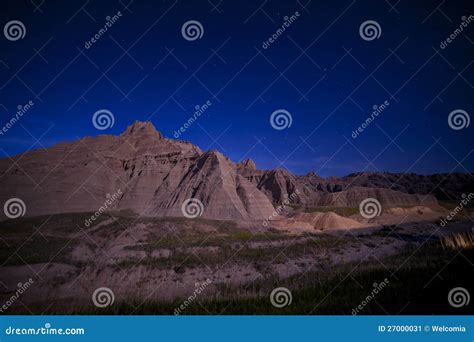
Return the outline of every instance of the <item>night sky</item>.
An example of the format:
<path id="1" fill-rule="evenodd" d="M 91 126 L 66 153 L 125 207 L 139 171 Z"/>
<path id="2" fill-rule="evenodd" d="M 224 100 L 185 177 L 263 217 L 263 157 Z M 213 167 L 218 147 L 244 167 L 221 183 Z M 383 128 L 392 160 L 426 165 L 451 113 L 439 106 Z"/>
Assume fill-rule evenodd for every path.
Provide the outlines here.
<path id="1" fill-rule="evenodd" d="M 37 1 L 9 0 L 1 2 L 0 21 L 0 126 L 4 127 L 14 116 L 18 106 L 33 101 L 34 105 L 10 128 L 0 136 L 1 153 L 12 156 L 30 149 L 50 146 L 58 142 L 102 134 L 119 134 L 136 120 L 150 120 L 163 135 L 170 138 L 193 114 L 196 105 L 211 104 L 179 138 L 197 144 L 202 150 L 217 149 L 236 162 L 244 158 L 252 158 L 261 169 L 284 167 L 297 174 L 303 174 L 312 170 L 323 176 L 342 175 L 357 171 L 380 171 L 430 173 L 445 172 L 473 172 L 474 165 L 473 140 L 474 123 L 461 129 L 451 129 L 447 118 L 453 110 L 463 110 L 469 120 L 474 114 L 473 96 L 474 74 L 474 16 L 474 1 L 262 1 L 126 1 Z M 92 123 L 93 114 L 103 108 L 114 115 L 114 126 L 104 130 L 97 130 Z M 270 124 L 271 114 L 281 108 L 291 115 L 292 125 L 279 131 Z M 182 36 L 182 25 L 192 19 L 202 24 L 202 37 L 190 41 Z M 19 20 L 25 27 L 24 38 L 8 40 L 2 28 L 12 20 Z M 380 35 L 371 40 L 362 39 L 358 28 L 368 20 L 377 22 L 381 30 Z M 374 105 L 389 104 L 354 140 L 353 133 L 371 115 Z M 106 17 L 116 15 L 120 10 L 121 16 L 89 49 L 86 43 L 106 25 Z M 442 49 L 439 45 L 463 24 L 463 19 L 466 24 L 460 33 Z M 267 48 L 262 45 L 283 25 L 285 29 Z M 293 16 L 292 24 L 284 26 L 285 17 Z"/>

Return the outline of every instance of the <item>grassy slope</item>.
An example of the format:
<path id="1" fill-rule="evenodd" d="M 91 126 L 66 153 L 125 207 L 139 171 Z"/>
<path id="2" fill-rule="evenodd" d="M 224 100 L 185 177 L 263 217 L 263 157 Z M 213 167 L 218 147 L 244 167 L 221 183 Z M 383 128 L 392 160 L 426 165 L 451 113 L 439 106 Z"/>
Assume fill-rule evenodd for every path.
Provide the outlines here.
<path id="1" fill-rule="evenodd" d="M 452 287 L 463 286 L 473 293 L 472 284 L 468 280 L 473 269 L 474 249 L 466 249 L 461 252 L 443 249 L 439 242 L 431 242 L 420 248 L 415 244 L 401 254 L 380 260 L 384 265 L 373 259 L 369 259 L 359 265 L 351 264 L 327 269 L 322 272 L 313 272 L 283 280 L 270 277 L 256 281 L 246 288 L 240 288 L 220 286 L 217 294 L 213 299 L 197 298 L 195 302 L 184 310 L 184 314 L 348 314 L 363 301 L 372 290 L 374 281 L 379 283 L 388 277 L 390 283 L 359 314 L 405 313 L 430 314 L 451 313 L 455 314 L 472 313 L 470 308 L 453 309 L 448 305 L 447 294 Z M 11 245 L 0 247 L 0 260 L 4 261 L 11 253 L 13 248 L 23 245 L 18 253 L 28 262 L 47 262 L 63 244 L 66 234 L 78 231 L 77 225 L 84 223 L 74 215 L 59 215 L 54 217 L 43 227 L 37 227 L 44 234 L 55 232 L 54 236 L 47 236 L 48 242 L 42 241 L 43 237 L 37 232 L 31 240 L 26 240 L 36 230 L 31 227 L 38 222 L 27 218 L 17 221 L 14 226 L 8 222 L 1 222 L 2 238 Z M 89 308 L 79 309 L 80 314 L 173 314 L 174 309 L 180 306 L 182 301 L 175 302 L 117 303 L 106 309 Z M 250 238 L 254 241 L 268 241 L 268 234 L 264 237 L 248 231 L 238 229 L 230 224 L 223 225 L 217 222 L 203 219 L 201 223 L 220 228 L 217 234 L 212 235 L 209 244 L 226 248 L 232 243 L 243 243 Z M 283 286 L 291 289 L 293 296 L 293 304 L 281 309 L 275 308 L 270 304 L 269 295 L 273 288 Z M 265 249 L 270 254 L 258 255 L 258 250 L 248 250 L 248 254 L 242 254 L 243 259 L 251 260 L 263 258 L 279 252 L 277 247 Z M 161 247 L 170 247 L 175 241 L 151 239 L 150 250 Z M 319 237 L 317 248 L 334 248 L 332 237 Z M 202 236 L 193 234 L 184 236 L 187 245 L 200 245 Z M 298 255 L 303 246 L 297 244 L 288 254 Z M 56 257 L 55 261 L 67 260 L 68 255 L 67 250 Z M 23 260 L 16 260 L 14 255 L 6 264 L 23 264 Z M 281 239 L 281 233 L 273 232 L 269 239 Z M 54 306 L 48 313 L 60 313 L 59 306 Z M 128 225 L 124 221 L 122 226 L 116 226 L 119 231 Z M 164 223 L 168 220 L 152 219 L 158 223 Z M 384 233 L 378 239 L 389 235 Z"/>
<path id="2" fill-rule="evenodd" d="M 412 247 L 398 255 L 381 260 L 385 266 L 375 261 L 367 261 L 357 265 L 347 265 L 317 273 L 308 273 L 302 278 L 297 276 L 281 281 L 270 279 L 257 281 L 244 291 L 234 288 L 221 288 L 221 294 L 214 299 L 199 301 L 199 298 L 181 313 L 186 315 L 201 314 L 349 314 L 372 292 L 374 282 L 381 283 L 386 277 L 390 282 L 358 314 L 473 314 L 472 307 L 466 307 L 455 309 L 448 305 L 447 297 L 449 290 L 458 286 L 466 287 L 472 294 L 472 288 L 469 276 L 473 269 L 471 261 L 474 260 L 474 250 L 470 249 L 461 251 L 444 250 L 438 242 L 432 242 L 419 249 Z M 181 305 L 182 301 L 174 302 L 156 302 L 117 304 L 106 309 L 86 309 L 79 313 L 83 314 L 173 314 L 174 310 Z M 283 286 L 291 289 L 293 300 L 291 305 L 281 309 L 273 307 L 268 299 L 272 288 Z"/>

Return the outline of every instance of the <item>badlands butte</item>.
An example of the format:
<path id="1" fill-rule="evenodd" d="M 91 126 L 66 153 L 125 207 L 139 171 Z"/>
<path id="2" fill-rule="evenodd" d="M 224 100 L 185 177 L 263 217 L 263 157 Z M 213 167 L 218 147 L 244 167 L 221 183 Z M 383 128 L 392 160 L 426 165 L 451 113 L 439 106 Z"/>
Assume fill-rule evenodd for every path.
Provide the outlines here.
<path id="1" fill-rule="evenodd" d="M 5 203 L 12 198 L 21 199 L 25 204 L 23 217 L 9 218 L 3 210 L 0 219 L 1 238 L 0 299 L 9 299 L 19 283 L 35 282 L 10 308 L 11 312 L 57 313 L 90 312 L 97 309 L 90 300 L 96 288 L 107 287 L 114 293 L 115 303 L 105 312 L 152 313 L 171 313 L 183 300 L 195 294 L 196 285 L 203 284 L 199 299 L 203 304 L 189 308 L 190 313 L 219 313 L 221 309 L 230 307 L 229 313 L 271 312 L 277 308 L 268 304 L 269 293 L 277 286 L 291 287 L 296 304 L 294 313 L 311 313 L 317 303 L 326 311 L 336 306 L 335 313 L 348 313 L 367 295 L 373 283 L 390 275 L 394 257 L 403 255 L 411 248 L 431 243 L 440 248 L 459 238 L 472 242 L 471 224 L 472 214 L 469 205 L 456 213 L 456 218 L 445 224 L 439 224 L 467 196 L 474 191 L 474 175 L 457 173 L 427 175 L 361 172 L 341 177 L 322 178 L 312 172 L 305 175 L 295 175 L 284 169 L 261 170 L 249 159 L 234 163 L 218 151 L 204 151 L 188 142 L 164 138 L 150 122 L 137 121 L 118 136 L 100 135 L 29 152 L 0 160 L 0 202 Z M 361 269 L 354 274 L 362 288 L 347 286 L 344 292 L 353 293 L 341 303 L 332 303 L 316 284 L 332 287 L 336 276 L 349 273 L 345 267 L 354 263 Z M 364 214 L 359 207 L 367 198 L 380 203 Z M 296 298 L 300 292 L 314 291 L 314 297 L 303 304 Z M 404 307 L 406 300 L 390 304 L 395 307 Z M 248 303 L 256 300 L 263 312 Z M 365 276 L 367 269 L 381 274 Z M 323 284 L 321 276 L 329 282 Z"/>
<path id="2" fill-rule="evenodd" d="M 313 173 L 298 177 L 284 169 L 268 170 L 258 170 L 253 160 L 245 160 L 235 164 L 218 151 L 203 152 L 198 147 L 186 142 L 164 138 L 150 122 L 137 121 L 119 136 L 104 135 L 84 138 L 72 143 L 60 143 L 48 149 L 39 149 L 11 158 L 1 159 L 0 166 L 2 191 L 0 197 L 2 203 L 14 197 L 23 199 L 27 207 L 26 215 L 31 216 L 78 212 L 94 212 L 104 205 L 104 199 L 120 190 L 120 197 L 113 202 L 110 209 L 119 210 L 128 209 L 145 216 L 161 216 L 182 217 L 182 205 L 188 198 L 195 198 L 201 201 L 204 207 L 201 217 L 219 220 L 262 220 L 271 216 L 276 207 L 293 194 L 290 205 L 295 208 L 336 207 L 358 207 L 361 201 L 367 198 L 376 198 L 383 207 L 424 205 L 432 206 L 437 204 L 437 199 L 458 199 L 461 194 L 474 189 L 472 174 L 460 174 L 423 176 L 412 174 L 368 173 L 354 174 L 340 178 L 332 177 L 324 179 Z"/>

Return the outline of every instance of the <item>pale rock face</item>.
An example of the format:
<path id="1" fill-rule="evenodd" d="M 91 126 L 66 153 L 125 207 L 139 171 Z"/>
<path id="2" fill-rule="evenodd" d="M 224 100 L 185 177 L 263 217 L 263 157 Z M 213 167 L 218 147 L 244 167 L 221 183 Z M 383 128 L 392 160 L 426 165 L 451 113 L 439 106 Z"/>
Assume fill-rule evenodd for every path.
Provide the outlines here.
<path id="1" fill-rule="evenodd" d="M 183 177 L 179 186 L 169 196 L 167 200 L 156 208 L 154 214 L 161 216 L 179 216 L 182 203 L 188 198 L 197 198 L 203 203 L 203 217 L 216 218 L 231 220 L 263 219 L 271 215 L 274 209 L 270 202 L 260 191 L 244 178 L 236 174 L 234 164 L 218 152 L 212 151 L 201 155 Z"/>
<path id="2" fill-rule="evenodd" d="M 354 187 L 343 191 L 323 194 L 318 198 L 312 200 L 311 205 L 315 207 L 333 206 L 334 207 L 358 207 L 363 200 L 369 198 L 373 198 L 379 201 L 382 207 L 404 206 L 423 205 L 435 205 L 439 202 L 431 195 L 426 196 L 422 195 L 412 195 L 388 189 L 358 187 Z"/>
<path id="3" fill-rule="evenodd" d="M 320 178 L 312 172 L 304 176 L 295 176 L 283 169 L 267 170 L 238 169 L 239 173 L 252 182 L 271 200 L 274 205 L 282 202 L 285 198 L 291 197 L 291 194 L 298 190 L 298 196 L 293 202 L 293 204 L 309 208 L 325 206 L 348 207 L 358 207 L 361 201 L 367 198 L 376 198 L 383 206 L 416 205 L 437 205 L 437 200 L 433 195 L 429 194 L 424 195 L 410 194 L 404 192 L 392 190 L 385 187 L 374 187 L 356 186 L 342 178 L 331 177 L 326 179 Z"/>
<path id="4" fill-rule="evenodd" d="M 290 215 L 290 217 L 278 220 L 272 221 L 270 223 L 274 228 L 288 230 L 292 232 L 305 231 L 326 231 L 336 229 L 351 229 L 360 228 L 367 226 L 353 219 L 341 216 L 332 212 L 317 212 L 307 213 L 300 212 Z"/>
<path id="5" fill-rule="evenodd" d="M 241 170 L 250 170 L 254 171 L 258 169 L 257 168 L 256 165 L 254 161 L 250 159 L 247 159 L 243 160 L 237 164 L 237 168 Z"/>
<path id="6" fill-rule="evenodd" d="M 358 175 L 340 178 L 334 177 L 324 179 L 313 173 L 298 177 L 284 169 L 268 170 L 258 170 L 254 162 L 248 159 L 235 164 L 217 151 L 204 152 L 188 142 L 164 138 L 154 127 L 151 122 L 141 122 L 137 121 L 118 136 L 102 135 L 95 137 L 86 137 L 70 143 L 61 143 L 46 149 L 33 150 L 10 158 L 0 159 L 0 204 L 15 196 L 26 203 L 26 216 L 32 216 L 73 212 L 97 212 L 110 196 L 120 192 L 108 207 L 117 210 L 129 209 L 143 215 L 183 217 L 181 206 L 188 198 L 195 198 L 203 204 L 202 217 L 223 220 L 259 220 L 267 218 L 274 213 L 274 207 L 281 205 L 289 197 L 292 205 L 303 207 L 335 206 L 340 207 L 357 207 L 364 198 L 376 198 L 384 207 L 414 205 L 431 205 L 437 202 L 433 196 L 414 195 L 386 188 L 389 184 L 379 180 L 390 175 L 369 175 L 384 187 L 357 186 L 352 185 Z M 4 212 L 0 211 L 0 219 L 5 219 Z"/>
<path id="7" fill-rule="evenodd" d="M 238 172 L 244 177 L 253 183 L 259 189 L 276 205 L 281 203 L 288 198 L 294 198 L 294 204 L 304 203 L 308 199 L 308 197 L 316 194 L 302 183 L 298 181 L 296 177 L 284 169 L 268 170 L 255 170 L 251 168 L 238 168 Z M 297 193 L 298 197 L 293 197 L 290 195 Z"/>
<path id="8" fill-rule="evenodd" d="M 108 198 L 120 190 L 121 194 L 109 205 L 113 209 L 130 209 L 143 215 L 170 216 L 182 217 L 181 205 L 187 199 L 192 197 L 202 201 L 204 209 L 201 217 L 227 220 L 244 220 L 261 219 L 270 216 L 274 209 L 267 197 L 248 181 L 237 174 L 235 165 L 218 152 L 203 153 L 199 148 L 189 143 L 164 138 L 153 126 L 150 122 L 136 122 L 119 136 L 102 135 L 95 138 L 87 137 L 72 143 L 60 143 L 46 150 L 35 150 L 12 158 L 15 163 L 8 159 L 0 159 L 0 182 L 2 189 L 0 196 L 1 204 L 13 197 L 21 198 L 26 203 L 26 215 L 31 216 L 60 213 L 98 211 Z"/>
<path id="9" fill-rule="evenodd" d="M 298 221 L 306 222 L 310 224 L 314 229 L 321 230 L 333 229 L 342 228 L 360 228 L 364 226 L 364 225 L 352 219 L 341 216 L 336 214 L 332 212 L 321 213 L 320 211 L 315 213 L 299 213 L 292 217 L 293 220 Z"/>

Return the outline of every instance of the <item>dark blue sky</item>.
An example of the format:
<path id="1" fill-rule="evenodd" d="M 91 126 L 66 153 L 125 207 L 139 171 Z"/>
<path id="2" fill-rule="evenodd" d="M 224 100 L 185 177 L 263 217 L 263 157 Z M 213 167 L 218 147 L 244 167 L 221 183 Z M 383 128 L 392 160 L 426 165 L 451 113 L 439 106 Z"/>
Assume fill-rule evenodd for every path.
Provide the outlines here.
<path id="1" fill-rule="evenodd" d="M 254 158 L 259 168 L 285 167 L 298 175 L 313 170 L 324 176 L 345 174 L 361 170 L 429 173 L 474 170 L 473 123 L 461 130 L 454 130 L 447 124 L 450 111 L 461 109 L 473 116 L 474 52 L 474 20 L 443 50 L 439 45 L 461 25 L 463 16 L 474 14 L 473 1 L 399 1 L 210 1 L 43 1 L 2 0 L 0 15 L 1 27 L 12 20 L 20 20 L 26 28 L 26 37 L 13 42 L 0 35 L 0 126 L 4 126 L 14 114 L 16 107 L 32 100 L 35 104 L 17 123 L 0 137 L 0 146 L 5 153 L 12 155 L 34 148 L 89 135 L 118 134 L 134 121 L 150 119 L 158 130 L 170 138 L 192 115 L 195 106 L 211 101 L 213 105 L 180 137 L 206 149 L 218 149 L 236 162 L 243 157 Z M 109 109 L 115 117 L 114 126 L 104 131 L 97 130 L 90 120 L 98 109 Z M 276 109 L 286 109 L 292 115 L 292 126 L 283 130 L 274 130 L 268 120 Z M 198 20 L 204 29 L 202 38 L 190 42 L 183 38 L 180 27 L 189 20 Z M 375 20 L 381 27 L 381 37 L 370 41 L 362 40 L 358 27 L 367 20 Z M 83 45 L 104 26 L 106 18 L 120 11 L 124 14 L 89 50 Z M 391 104 L 354 140 L 351 135 L 370 115 L 373 106 L 387 101 Z M 296 10 L 301 14 L 266 50 L 261 46 Z"/>

